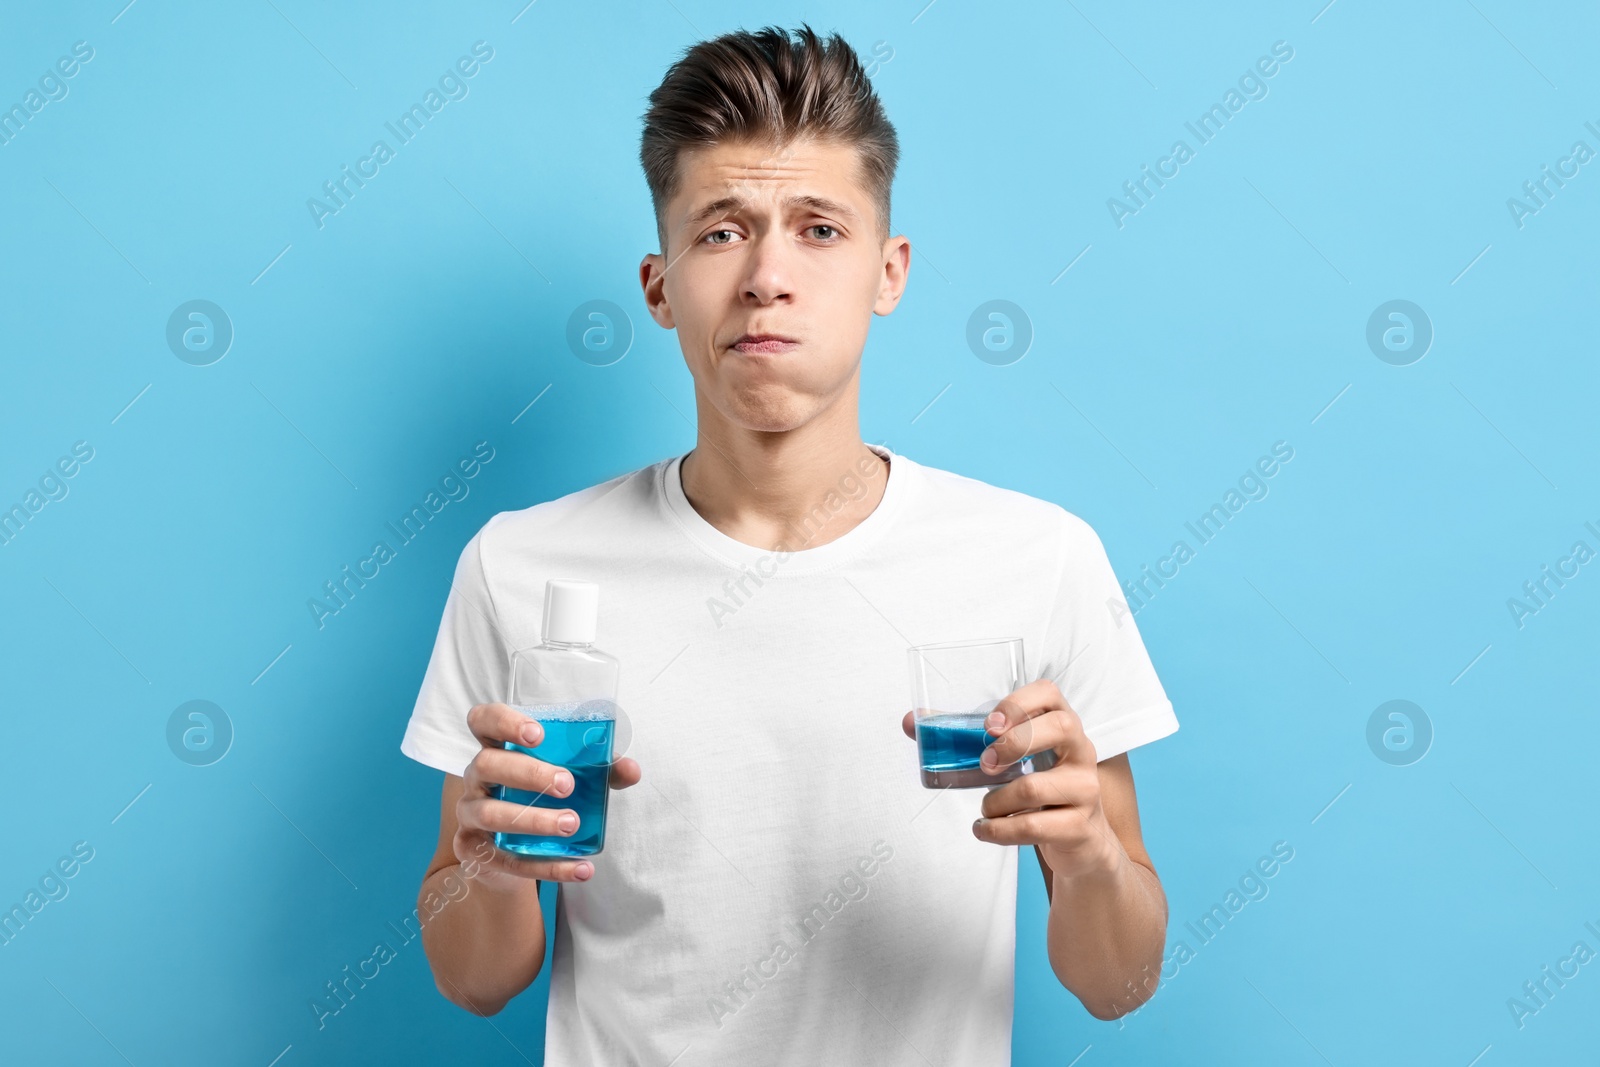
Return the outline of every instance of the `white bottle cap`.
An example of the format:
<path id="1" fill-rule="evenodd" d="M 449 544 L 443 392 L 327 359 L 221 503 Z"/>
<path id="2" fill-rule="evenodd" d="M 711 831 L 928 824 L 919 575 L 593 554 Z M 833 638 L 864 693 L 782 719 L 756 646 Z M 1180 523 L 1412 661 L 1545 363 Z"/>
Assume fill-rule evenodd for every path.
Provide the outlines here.
<path id="1" fill-rule="evenodd" d="M 590 644 L 595 640 L 598 614 L 598 584 L 587 581 L 552 579 L 547 581 L 542 632 L 544 641 Z"/>

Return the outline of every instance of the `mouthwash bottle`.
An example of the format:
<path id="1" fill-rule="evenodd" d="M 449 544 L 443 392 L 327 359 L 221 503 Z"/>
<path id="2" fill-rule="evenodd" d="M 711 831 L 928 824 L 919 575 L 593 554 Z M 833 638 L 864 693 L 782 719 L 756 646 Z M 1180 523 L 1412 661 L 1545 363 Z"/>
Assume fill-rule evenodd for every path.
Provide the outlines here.
<path id="1" fill-rule="evenodd" d="M 531 747 L 505 741 L 504 747 L 568 769 L 574 780 L 573 792 L 563 797 L 496 785 L 496 798 L 552 809 L 572 809 L 580 820 L 576 832 L 566 836 L 500 832 L 495 834 L 495 845 L 520 854 L 545 858 L 591 857 L 603 849 L 611 767 L 616 728 L 619 661 L 594 647 L 598 614 L 598 585 L 587 581 L 552 579 L 546 585 L 541 645 L 513 653 L 509 695 L 505 703 L 542 723 L 544 734 L 541 744 Z"/>

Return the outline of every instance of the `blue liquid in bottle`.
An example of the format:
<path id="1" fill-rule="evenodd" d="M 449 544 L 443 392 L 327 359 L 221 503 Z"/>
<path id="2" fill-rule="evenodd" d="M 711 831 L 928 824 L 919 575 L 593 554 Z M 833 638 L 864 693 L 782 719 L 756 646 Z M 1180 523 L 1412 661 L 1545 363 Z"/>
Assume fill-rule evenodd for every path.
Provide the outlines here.
<path id="1" fill-rule="evenodd" d="M 579 828 L 570 836 L 496 832 L 494 841 L 498 847 L 524 855 L 545 858 L 567 858 L 593 856 L 603 849 L 609 787 L 607 781 L 611 763 L 615 718 L 584 714 L 571 705 L 517 708 L 541 723 L 545 739 L 533 748 L 505 741 L 504 747 L 568 769 L 574 780 L 573 792 L 563 797 L 497 785 L 493 791 L 495 798 L 552 810 L 572 809 L 579 818 Z"/>
<path id="2" fill-rule="evenodd" d="M 966 713 L 928 716 L 916 720 L 916 724 L 922 768 L 925 772 L 943 772 L 971 770 L 983 773 L 979 768 L 979 760 L 985 748 L 998 738 L 986 732 L 985 723 L 986 714 Z"/>

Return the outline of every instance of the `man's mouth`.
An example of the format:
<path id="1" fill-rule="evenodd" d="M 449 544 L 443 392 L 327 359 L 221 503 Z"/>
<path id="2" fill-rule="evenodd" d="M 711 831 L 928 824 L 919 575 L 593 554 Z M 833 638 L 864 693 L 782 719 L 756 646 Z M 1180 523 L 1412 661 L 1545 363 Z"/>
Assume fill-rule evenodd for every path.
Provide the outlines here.
<path id="1" fill-rule="evenodd" d="M 761 333 L 742 335 L 729 348 L 746 355 L 775 354 L 786 352 L 798 346 L 799 342 L 794 339 L 781 335 Z"/>

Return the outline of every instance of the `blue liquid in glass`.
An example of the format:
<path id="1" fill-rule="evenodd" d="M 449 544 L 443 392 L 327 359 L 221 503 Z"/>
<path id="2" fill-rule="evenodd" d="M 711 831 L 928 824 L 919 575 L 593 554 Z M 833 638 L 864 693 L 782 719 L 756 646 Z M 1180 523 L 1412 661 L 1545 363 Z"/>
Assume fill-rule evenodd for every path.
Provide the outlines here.
<path id="1" fill-rule="evenodd" d="M 980 757 L 984 749 L 998 738 L 988 733 L 984 725 L 986 714 L 959 713 L 928 716 L 916 720 L 922 770 L 929 771 L 978 770 Z"/>
<path id="2" fill-rule="evenodd" d="M 611 718 L 546 718 L 544 714 L 530 713 L 544 728 L 544 741 L 534 748 L 506 742 L 504 747 L 568 769 L 575 782 L 571 794 L 561 797 L 497 785 L 493 795 L 498 799 L 550 809 L 575 811 L 579 819 L 579 828 L 570 836 L 496 832 L 496 846 L 524 855 L 551 858 L 568 858 L 594 855 L 602 851 L 609 789 L 607 782 L 611 761 L 615 720 Z M 545 712 L 549 709 L 523 709 L 524 711 Z"/>

